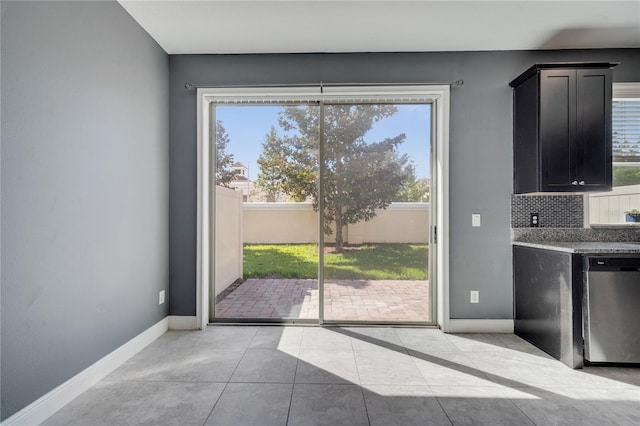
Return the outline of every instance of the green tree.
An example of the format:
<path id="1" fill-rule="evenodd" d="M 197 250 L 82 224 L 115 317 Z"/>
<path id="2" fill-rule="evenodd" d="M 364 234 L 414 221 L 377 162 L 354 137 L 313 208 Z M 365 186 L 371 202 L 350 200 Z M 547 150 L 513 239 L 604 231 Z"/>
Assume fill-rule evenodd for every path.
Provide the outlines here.
<path id="1" fill-rule="evenodd" d="M 230 140 L 228 135 L 220 120 L 216 121 L 216 169 L 215 173 L 216 179 L 216 184 L 220 186 L 229 187 L 229 182 L 233 179 L 234 175 L 231 169 L 234 159 L 233 154 L 226 153 Z"/>
<path id="2" fill-rule="evenodd" d="M 262 144 L 262 150 L 257 162 L 259 169 L 258 177 L 255 184 L 257 188 L 263 191 L 267 202 L 272 202 L 277 200 L 285 191 L 284 187 L 285 183 L 284 179 L 287 174 L 287 168 L 291 166 L 285 161 L 288 156 L 288 147 L 284 145 L 283 140 L 278 137 L 275 127 L 273 125 Z"/>
<path id="3" fill-rule="evenodd" d="M 623 166 L 613 166 L 613 186 L 619 186 L 636 185 L 640 184 L 640 166 L 630 166 L 625 165 Z"/>
<path id="4" fill-rule="evenodd" d="M 322 171 L 324 190 L 324 232 L 328 235 L 333 233 L 331 224 L 335 224 L 336 251 L 342 251 L 344 246 L 343 229 L 345 225 L 369 220 L 375 216 L 375 210 L 387 207 L 411 175 L 407 156 L 399 154 L 397 148 L 405 139 L 404 134 L 371 143 L 365 141 L 364 136 L 376 122 L 393 115 L 397 110 L 393 105 L 331 105 L 324 108 L 324 162 Z M 315 209 L 319 209 L 318 194 L 318 177 L 319 161 L 318 146 L 320 123 L 320 116 L 318 107 L 282 107 L 279 113 L 279 125 L 286 134 L 279 138 L 273 130 L 267 137 L 270 148 L 277 147 L 273 152 L 264 153 L 263 158 L 272 158 L 277 167 L 269 177 L 272 184 L 295 200 L 311 199 Z"/>
<path id="5" fill-rule="evenodd" d="M 428 180 L 423 178 L 417 179 L 416 177 L 414 164 L 410 164 L 407 168 L 408 178 L 404 185 L 400 189 L 394 198 L 394 201 L 401 202 L 425 202 L 429 201 L 430 184 Z"/>

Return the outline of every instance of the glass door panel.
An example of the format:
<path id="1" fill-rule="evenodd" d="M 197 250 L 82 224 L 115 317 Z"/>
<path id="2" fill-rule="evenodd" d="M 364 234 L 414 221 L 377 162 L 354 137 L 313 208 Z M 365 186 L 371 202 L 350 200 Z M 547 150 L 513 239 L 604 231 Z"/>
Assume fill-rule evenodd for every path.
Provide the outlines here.
<path id="1" fill-rule="evenodd" d="M 429 254 L 430 210 L 429 206 L 430 174 L 431 107 L 427 104 L 332 104 L 324 107 L 323 134 L 322 186 L 324 215 L 323 288 L 323 321 L 391 323 L 432 322 L 431 293 L 428 274 Z"/>
<path id="2" fill-rule="evenodd" d="M 318 243 L 319 217 L 316 207 L 318 174 L 319 110 L 317 105 L 245 105 L 216 106 L 215 111 L 215 201 L 213 210 L 215 218 L 214 283 L 215 304 L 214 317 L 219 320 L 250 320 L 269 321 L 318 320 Z"/>
<path id="3" fill-rule="evenodd" d="M 429 104 L 283 104 L 278 105 L 234 104 L 217 105 L 213 112 L 215 154 L 211 161 L 215 165 L 214 231 L 213 270 L 214 319 L 224 321 L 319 321 L 321 305 L 325 322 L 432 323 L 432 291 L 429 280 L 431 109 Z M 323 159 L 320 172 L 320 151 Z M 323 212 L 321 224 L 319 210 Z"/>

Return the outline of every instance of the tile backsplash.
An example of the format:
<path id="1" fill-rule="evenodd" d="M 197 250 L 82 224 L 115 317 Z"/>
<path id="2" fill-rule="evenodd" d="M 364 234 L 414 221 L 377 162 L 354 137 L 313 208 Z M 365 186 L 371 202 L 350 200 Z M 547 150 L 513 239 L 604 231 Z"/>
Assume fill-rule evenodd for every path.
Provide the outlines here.
<path id="1" fill-rule="evenodd" d="M 582 194 L 552 195 L 517 195 L 513 194 L 511 201 L 512 212 L 511 221 L 511 228 L 530 228 L 531 213 L 537 213 L 539 216 L 539 228 L 584 228 L 584 197 Z"/>

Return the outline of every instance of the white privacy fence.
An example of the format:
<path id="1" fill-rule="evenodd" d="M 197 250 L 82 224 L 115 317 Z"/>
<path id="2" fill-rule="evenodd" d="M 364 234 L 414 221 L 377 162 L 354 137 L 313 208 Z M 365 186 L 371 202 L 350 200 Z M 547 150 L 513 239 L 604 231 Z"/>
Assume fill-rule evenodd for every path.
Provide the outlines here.
<path id="1" fill-rule="evenodd" d="M 242 192 L 217 186 L 216 191 L 215 220 L 216 220 L 215 237 L 215 290 L 216 296 L 238 279 L 243 277 L 243 213 Z"/>
<path id="2" fill-rule="evenodd" d="M 590 223 L 597 224 L 612 224 L 625 222 L 625 212 L 634 209 L 640 210 L 640 185 L 631 185 L 627 186 L 615 187 L 611 192 L 591 194 L 589 198 L 590 206 L 589 212 L 590 218 Z"/>
<path id="3" fill-rule="evenodd" d="M 245 243 L 261 243 L 265 244 L 290 243 L 318 243 L 318 213 L 314 211 L 310 203 L 243 203 L 243 230 Z M 374 242 L 379 243 L 428 243 L 429 239 L 430 219 L 429 203 L 393 203 L 385 209 L 378 210 L 375 217 L 371 220 L 345 226 L 343 233 L 345 241 L 351 244 L 357 244 Z M 333 242 L 332 237 L 327 237 L 326 242 Z"/>
<path id="4" fill-rule="evenodd" d="M 238 279 L 243 278 L 243 243 L 283 244 L 300 243 L 317 243 L 319 234 L 318 215 L 309 203 L 243 203 L 241 191 L 216 186 L 215 217 L 215 294 L 218 295 Z M 385 209 L 379 210 L 373 219 L 346 226 L 343 234 L 345 240 L 352 244 L 371 243 L 429 243 L 430 212 L 428 203 L 393 203 Z M 328 238 L 327 242 L 334 241 Z"/>

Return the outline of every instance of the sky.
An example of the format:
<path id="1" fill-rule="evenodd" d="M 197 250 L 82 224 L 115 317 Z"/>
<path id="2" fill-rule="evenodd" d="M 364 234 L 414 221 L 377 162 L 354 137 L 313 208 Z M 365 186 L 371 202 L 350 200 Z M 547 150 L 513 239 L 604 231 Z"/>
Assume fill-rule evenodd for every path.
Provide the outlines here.
<path id="1" fill-rule="evenodd" d="M 241 106 L 216 106 L 216 119 L 221 121 L 229 137 L 227 152 L 234 154 L 234 162 L 240 162 L 249 168 L 249 179 L 255 180 L 259 172 L 258 166 L 256 161 L 260 154 L 265 136 L 270 130 L 271 126 L 275 126 L 279 134 L 283 133 L 278 125 L 277 116 L 280 106 L 261 105 Z M 399 152 L 408 154 L 416 169 L 416 178 L 429 178 L 429 144 L 431 131 L 430 126 L 430 105 L 405 104 L 396 106 L 399 111 L 392 116 L 376 123 L 365 136 L 365 142 L 377 142 L 389 137 L 394 137 L 401 133 L 406 133 L 406 139 L 398 148 Z"/>

